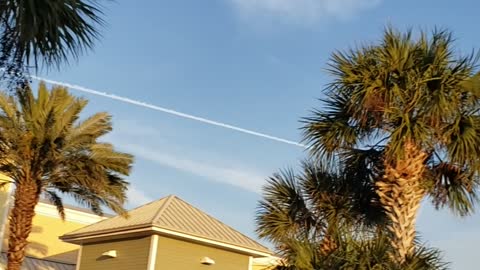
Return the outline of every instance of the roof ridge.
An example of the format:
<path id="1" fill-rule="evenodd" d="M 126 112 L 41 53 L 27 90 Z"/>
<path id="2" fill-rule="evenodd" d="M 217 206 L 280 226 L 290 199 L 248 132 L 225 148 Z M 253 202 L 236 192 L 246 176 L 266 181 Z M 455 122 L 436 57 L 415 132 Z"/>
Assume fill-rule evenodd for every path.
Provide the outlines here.
<path id="1" fill-rule="evenodd" d="M 172 194 L 168 196 L 167 195 L 166 200 L 162 206 L 158 209 L 157 213 L 153 216 L 153 220 L 151 222 L 153 225 L 156 221 L 156 220 L 160 218 L 163 213 L 168 207 L 175 198 L 179 199 L 179 198 Z M 165 196 L 164 198 L 161 199 L 165 199 Z"/>
<path id="2" fill-rule="evenodd" d="M 118 214 L 113 216 L 107 217 L 105 217 L 105 219 L 99 221 L 79 228 L 71 232 L 67 233 L 68 234 L 73 234 L 78 231 L 80 231 L 84 229 L 95 225 L 102 224 L 106 222 L 108 222 L 112 219 L 116 218 L 120 218 L 119 217 L 124 219 L 127 220 L 131 217 L 130 216 L 124 217 Z M 152 201 L 146 204 L 138 206 L 132 209 L 128 210 L 127 209 L 127 213 L 155 203 L 165 198 L 166 197 L 164 197 L 157 200 Z"/>
<path id="3" fill-rule="evenodd" d="M 185 203 L 196 210 L 210 218 L 216 221 L 222 225 L 237 233 L 251 241 L 256 244 L 266 249 L 267 250 L 269 250 L 269 248 L 265 247 L 263 244 L 259 243 L 255 240 L 239 231 L 232 227 L 226 224 L 220 220 L 214 217 L 206 212 L 195 206 L 187 202 L 179 197 L 176 197 L 177 199 L 178 200 L 184 203 Z"/>

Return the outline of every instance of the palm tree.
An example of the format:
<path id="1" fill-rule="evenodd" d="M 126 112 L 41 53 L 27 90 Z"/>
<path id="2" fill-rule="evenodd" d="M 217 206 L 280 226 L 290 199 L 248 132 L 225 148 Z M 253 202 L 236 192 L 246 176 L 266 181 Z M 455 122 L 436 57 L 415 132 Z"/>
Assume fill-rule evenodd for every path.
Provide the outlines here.
<path id="1" fill-rule="evenodd" d="M 416 243 L 417 248 L 413 254 L 408 256 L 404 264 L 400 266 L 391 260 L 389 253 L 391 248 L 386 234 L 380 233 L 374 236 L 365 237 L 359 232 L 361 237 L 349 238 L 343 238 L 339 244 L 337 249 L 327 256 L 322 256 L 317 252 L 319 243 L 312 241 L 302 241 L 291 239 L 285 243 L 285 247 L 283 253 L 284 263 L 273 270 L 311 270 L 315 269 L 328 270 L 364 270 L 368 269 L 375 270 L 444 270 L 448 269 L 449 264 L 443 261 L 442 254 L 440 251 L 434 248 L 429 248 Z"/>
<path id="2" fill-rule="evenodd" d="M 384 211 L 378 201 L 379 199 L 374 189 L 374 183 L 370 177 L 362 177 L 370 173 L 359 174 L 355 163 L 352 159 L 348 167 L 333 171 L 310 161 L 302 163 L 302 173 L 296 173 L 292 169 L 275 174 L 270 178 L 264 189 L 257 213 L 257 231 L 260 237 L 271 241 L 279 252 L 285 264 L 274 268 L 278 270 L 346 269 L 351 270 L 375 269 L 382 270 L 435 270 L 446 269 L 438 250 L 424 247 L 417 240 L 415 253 L 407 257 L 406 262 L 400 267 L 390 260 L 389 253 L 391 249 L 387 238 L 388 233 L 383 230 L 389 224 L 385 218 Z"/>
<path id="3" fill-rule="evenodd" d="M 430 34 L 423 32 L 415 40 L 410 30 L 403 34 L 393 29 L 386 29 L 382 42 L 357 48 L 344 52 L 335 52 L 331 58 L 329 72 L 334 78 L 325 90 L 324 109 L 313 111 L 312 116 L 304 119 L 304 137 L 314 156 L 332 161 L 349 162 L 353 159 L 359 167 L 375 171 L 373 177 L 376 184 L 376 191 L 391 223 L 391 244 L 394 248 L 392 255 L 400 265 L 414 251 L 415 225 L 418 209 L 423 198 L 429 196 L 437 208 L 446 206 L 461 216 L 471 213 L 477 200 L 476 191 L 478 187 L 480 168 L 480 114 L 480 77 L 475 74 L 479 59 L 473 55 L 462 56 L 453 51 L 453 40 L 450 32 L 436 29 Z"/>
<path id="4" fill-rule="evenodd" d="M 62 201 L 62 195 L 69 195 L 78 202 L 88 207 L 94 212 L 101 215 L 105 206 L 119 214 L 125 215 L 124 205 L 128 183 L 122 177 L 129 174 L 133 159 L 131 155 L 115 151 L 111 144 L 99 142 L 99 138 L 112 130 L 111 117 L 106 113 L 97 113 L 83 121 L 79 121 L 80 113 L 87 104 L 86 100 L 72 96 L 65 88 L 53 87 L 49 93 L 45 84 L 41 83 L 36 98 L 29 87 L 12 97 L 0 91 L 0 171 L 11 179 L 15 187 L 13 207 L 10 214 L 9 226 L 10 230 L 8 252 L 8 270 L 19 270 L 23 261 L 28 237 L 32 229 L 32 220 L 35 214 L 34 209 L 42 195 L 49 199 L 56 207 L 61 217 L 65 217 Z"/>
<path id="5" fill-rule="evenodd" d="M 272 241 L 280 251 L 285 249 L 291 241 L 303 241 L 319 243 L 318 250 L 319 256 L 326 256 L 336 250 L 339 242 L 344 235 L 338 232 L 351 232 L 361 230 L 368 231 L 384 223 L 384 215 L 371 181 L 367 178 L 353 180 L 348 172 L 340 169 L 336 171 L 328 170 L 321 165 L 309 161 L 302 164 L 302 173 L 295 173 L 291 170 L 281 172 L 273 175 L 264 188 L 263 197 L 259 204 L 256 220 L 257 224 L 257 232 L 260 237 Z"/>
<path id="6" fill-rule="evenodd" d="M 57 1 L 45 0 L 5 0 L 0 2 L 0 67 L 6 69 L 7 73 L 19 76 L 31 64 L 36 70 L 42 62 L 48 67 L 59 67 L 61 63 L 66 62 L 70 56 L 76 57 L 93 46 L 94 41 L 99 37 L 98 27 L 103 25 L 102 12 L 98 0 L 61 0 Z"/>

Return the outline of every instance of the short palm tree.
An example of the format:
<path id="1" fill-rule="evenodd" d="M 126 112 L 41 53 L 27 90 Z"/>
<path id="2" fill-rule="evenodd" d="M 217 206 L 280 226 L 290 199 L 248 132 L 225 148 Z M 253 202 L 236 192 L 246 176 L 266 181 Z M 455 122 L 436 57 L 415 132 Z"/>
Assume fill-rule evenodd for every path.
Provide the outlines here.
<path id="1" fill-rule="evenodd" d="M 291 241 L 312 241 L 320 244 L 318 248 L 319 256 L 326 256 L 335 250 L 338 246 L 339 238 L 343 237 L 339 232 L 373 229 L 385 221 L 383 211 L 380 205 L 378 195 L 374 192 L 373 182 L 366 178 L 352 180 L 351 176 L 345 171 L 332 171 L 312 162 L 303 162 L 302 173 L 295 173 L 291 170 L 275 174 L 270 178 L 264 188 L 263 197 L 259 204 L 256 220 L 257 224 L 257 232 L 260 237 L 272 241 L 281 252 Z"/>
<path id="2" fill-rule="evenodd" d="M 304 137 L 314 155 L 323 159 L 345 162 L 355 160 L 360 172 L 364 168 L 373 169 L 377 193 L 390 221 L 391 244 L 394 248 L 393 256 L 400 265 L 414 251 L 415 225 L 418 209 L 423 198 L 429 195 L 437 207 L 447 206 L 456 213 L 463 215 L 471 213 L 477 200 L 476 192 L 478 187 L 480 168 L 480 77 L 476 75 L 478 59 L 472 55 L 462 56 L 454 51 L 451 32 L 436 30 L 429 34 L 423 32 L 415 39 L 410 31 L 403 34 L 393 29 L 387 29 L 380 43 L 361 47 L 345 52 L 335 52 L 331 59 L 329 71 L 334 80 L 326 89 L 323 109 L 315 110 L 310 117 L 304 119 Z"/>
<path id="3" fill-rule="evenodd" d="M 83 121 L 79 120 L 80 114 L 88 102 L 84 99 L 73 97 L 66 89 L 54 86 L 50 92 L 43 83 L 41 83 L 36 98 L 29 87 L 12 97 L 0 91 L 0 171 L 9 177 L 15 186 L 14 199 L 9 221 L 8 270 L 19 270 L 23 261 L 28 237 L 32 229 L 32 220 L 35 214 L 34 209 L 42 195 L 49 199 L 57 208 L 61 218 L 65 216 L 61 195 L 69 195 L 98 214 L 103 214 L 103 207 L 107 207 L 119 214 L 125 214 L 124 205 L 128 183 L 122 177 L 129 174 L 133 159 L 131 155 L 115 151 L 111 144 L 99 142 L 99 138 L 112 130 L 111 117 L 106 113 L 97 113 Z"/>
<path id="4" fill-rule="evenodd" d="M 327 256 L 320 256 L 318 252 L 319 243 L 292 239 L 286 243 L 286 247 L 283 252 L 283 264 L 276 267 L 274 270 L 311 270 L 315 269 L 322 270 L 420 270 L 444 270 L 448 269 L 449 264 L 443 261 L 442 253 L 438 250 L 434 248 L 428 248 L 417 243 L 415 252 L 407 257 L 405 263 L 400 266 L 390 259 L 389 252 L 391 248 L 386 234 L 380 233 L 376 235 L 367 237 L 362 236 L 362 232 L 357 232 L 361 237 L 345 238 L 338 244 L 338 248 Z"/>
<path id="5" fill-rule="evenodd" d="M 353 159 L 345 169 L 330 170 L 311 162 L 303 162 L 302 173 L 295 173 L 291 170 L 275 174 L 269 180 L 264 190 L 257 214 L 257 231 L 260 237 L 273 241 L 285 264 L 274 268 L 278 270 L 306 270 L 319 269 L 338 270 L 342 269 L 353 270 L 373 269 L 384 270 L 435 270 L 446 269 L 439 252 L 435 249 L 422 247 L 418 241 L 414 242 L 418 249 L 406 259 L 406 263 L 400 266 L 390 260 L 389 253 L 391 249 L 385 228 L 389 223 L 385 218 L 384 211 L 379 203 L 379 198 L 374 189 L 374 183 L 368 172 L 359 173 L 358 166 Z"/>
<path id="6" fill-rule="evenodd" d="M 0 67 L 6 69 L 9 74 L 18 74 L 24 71 L 25 67 L 31 65 L 36 69 L 42 62 L 48 67 L 57 67 L 71 56 L 75 58 L 84 51 L 91 48 L 99 35 L 97 28 L 103 24 L 101 7 L 98 0 L 3 0 L 0 4 Z"/>

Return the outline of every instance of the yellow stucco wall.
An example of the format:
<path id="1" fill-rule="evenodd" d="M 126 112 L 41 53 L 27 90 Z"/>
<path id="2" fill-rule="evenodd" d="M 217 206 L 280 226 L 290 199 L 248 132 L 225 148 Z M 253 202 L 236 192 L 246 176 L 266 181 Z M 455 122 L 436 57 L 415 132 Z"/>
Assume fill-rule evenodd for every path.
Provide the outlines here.
<path id="1" fill-rule="evenodd" d="M 72 210 L 67 207 L 66 210 L 67 220 L 63 221 L 59 216 L 55 207 L 49 204 L 41 202 L 36 206 L 36 214 L 33 220 L 33 227 L 28 240 L 29 244 L 26 250 L 26 255 L 38 258 L 45 258 L 54 261 L 70 263 L 76 263 L 79 246 L 60 241 L 59 236 L 76 230 L 94 222 L 100 221 L 103 218 L 77 210 Z M 7 194 L 6 189 L 0 189 L 0 219 L 8 210 L 6 204 Z M 5 220 L 0 220 L 5 225 L 3 238 L 0 242 L 3 251 L 8 251 L 8 218 Z M 7 178 L 0 174 L 0 181 Z M 13 204 L 13 197 L 9 202 Z"/>
<path id="2" fill-rule="evenodd" d="M 155 266 L 155 270 L 240 270 L 248 270 L 249 262 L 249 257 L 246 255 L 238 254 L 233 252 L 211 247 L 165 237 L 159 237 L 157 250 L 157 254 Z M 201 264 L 200 261 L 204 257 L 209 257 L 215 261 L 215 265 L 206 266 Z"/>
<path id="3" fill-rule="evenodd" d="M 0 186 L 0 237 L 0 249 L 1 251 L 5 251 L 4 246 L 5 239 L 3 237 L 4 232 L 8 231 L 7 225 L 8 215 L 8 206 L 10 194 L 9 193 L 11 186 L 11 184 L 6 184 L 4 183 L 8 181 L 8 178 L 4 175 L 0 173 L 0 184 L 5 184 Z"/>
<path id="4" fill-rule="evenodd" d="M 252 270 L 272 270 L 276 267 L 274 266 L 269 266 L 257 265 L 253 265 L 252 268 Z"/>
<path id="5" fill-rule="evenodd" d="M 151 237 L 145 237 L 141 238 L 127 239 L 108 242 L 83 245 L 81 253 L 80 270 L 130 270 L 134 269 L 143 270 L 147 270 L 148 259 Z M 105 252 L 111 250 L 116 250 L 117 254 L 117 258 L 105 258 L 100 255 Z"/>
<path id="6" fill-rule="evenodd" d="M 42 258 L 49 258 L 58 261 L 62 261 L 76 263 L 77 253 L 80 246 L 71 244 L 61 241 L 58 237 L 62 235 L 86 226 L 85 224 L 75 223 L 76 222 L 63 221 L 59 218 L 35 215 L 33 225 L 34 225 L 33 230 L 28 239 L 29 243 L 27 253 L 31 256 Z"/>
<path id="7" fill-rule="evenodd" d="M 85 226 L 85 224 L 67 221 L 63 221 L 58 217 L 51 217 L 37 214 L 34 218 L 32 231 L 28 239 L 29 243 L 26 252 L 27 255 L 39 258 L 47 258 L 56 261 L 72 263 L 76 262 L 79 246 L 71 244 L 62 241 L 57 237 Z M 8 228 L 7 228 L 4 241 L 4 248 L 7 249 L 8 232 Z"/>

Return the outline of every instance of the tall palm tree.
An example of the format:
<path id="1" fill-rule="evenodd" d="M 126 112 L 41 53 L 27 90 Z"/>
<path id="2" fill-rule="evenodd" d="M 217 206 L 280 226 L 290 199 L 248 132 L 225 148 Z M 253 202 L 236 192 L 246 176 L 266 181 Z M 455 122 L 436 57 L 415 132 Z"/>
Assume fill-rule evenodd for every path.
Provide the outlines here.
<path id="1" fill-rule="evenodd" d="M 414 38 L 411 31 L 404 33 L 391 29 L 387 29 L 381 42 L 346 51 L 334 53 L 331 58 L 329 72 L 333 79 L 326 89 L 323 109 L 314 111 L 310 117 L 304 119 L 304 137 L 313 155 L 330 160 L 345 162 L 355 160 L 360 167 L 373 169 L 377 193 L 390 221 L 391 244 L 394 248 L 393 256 L 399 264 L 404 262 L 406 257 L 414 252 L 415 224 L 418 209 L 423 198 L 429 196 L 438 208 L 448 206 L 455 214 L 466 215 L 471 213 L 477 200 L 476 192 L 478 187 L 480 168 L 480 77 L 475 74 L 479 58 L 472 55 L 463 56 L 454 51 L 451 32 L 435 29 L 430 35 L 422 31 L 418 38 Z"/>
<path id="2" fill-rule="evenodd" d="M 0 67 L 5 68 L 8 74 L 19 74 L 24 71 L 26 66 L 33 66 L 36 70 L 42 62 L 48 67 L 57 67 L 71 56 L 75 58 L 84 51 L 91 48 L 99 35 L 97 28 L 103 24 L 102 13 L 98 0 L 3 0 L 0 4 Z"/>
<path id="3" fill-rule="evenodd" d="M 119 214 L 125 215 L 124 205 L 128 183 L 122 178 L 129 174 L 133 159 L 131 155 L 115 151 L 112 145 L 104 142 L 99 142 L 99 138 L 112 130 L 111 117 L 106 113 L 97 113 L 83 121 L 79 120 L 80 114 L 87 103 L 86 100 L 72 96 L 65 88 L 53 87 L 49 92 L 44 83 L 41 83 L 36 98 L 29 87 L 12 97 L 0 91 L 0 171 L 11 179 L 15 187 L 13 207 L 10 214 L 9 226 L 10 232 L 8 250 L 8 270 L 19 270 L 23 261 L 28 237 L 32 229 L 32 220 L 35 214 L 34 209 L 42 194 L 56 206 L 61 218 L 65 217 L 62 201 L 62 195 L 68 195 L 94 212 L 101 215 L 105 206 Z"/>
<path id="4" fill-rule="evenodd" d="M 385 221 L 383 211 L 380 205 L 378 195 L 374 192 L 373 183 L 367 178 L 353 180 L 348 172 L 341 170 L 335 171 L 326 169 L 321 165 L 309 161 L 302 163 L 302 173 L 295 173 L 291 170 L 275 174 L 269 179 L 267 184 L 264 188 L 263 197 L 259 204 L 256 220 L 257 224 L 257 232 L 260 237 L 271 241 L 281 251 L 290 245 L 285 244 L 293 241 L 312 241 L 316 243 L 320 243 L 318 248 L 319 256 L 326 256 L 335 250 L 338 246 L 339 238 L 344 237 L 338 232 L 355 231 L 360 228 L 366 230 L 374 228 Z"/>

